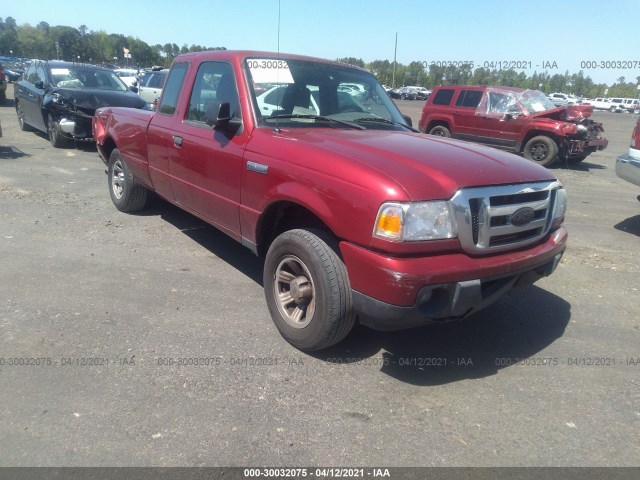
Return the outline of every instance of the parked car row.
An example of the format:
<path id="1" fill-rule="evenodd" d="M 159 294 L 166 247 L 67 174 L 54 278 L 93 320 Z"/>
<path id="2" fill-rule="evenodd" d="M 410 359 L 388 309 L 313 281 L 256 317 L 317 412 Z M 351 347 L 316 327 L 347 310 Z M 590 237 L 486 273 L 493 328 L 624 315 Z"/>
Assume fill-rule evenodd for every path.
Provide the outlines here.
<path id="1" fill-rule="evenodd" d="M 425 100 L 430 96 L 431 91 L 423 87 L 413 86 L 404 86 L 397 89 L 391 90 L 387 92 L 393 99 L 410 100 Z"/>
<path id="2" fill-rule="evenodd" d="M 640 100 L 636 99 L 616 97 L 610 98 L 599 97 L 594 99 L 585 99 L 584 103 L 591 105 L 595 110 L 607 110 L 613 113 L 627 112 L 632 113 L 640 106 Z"/>

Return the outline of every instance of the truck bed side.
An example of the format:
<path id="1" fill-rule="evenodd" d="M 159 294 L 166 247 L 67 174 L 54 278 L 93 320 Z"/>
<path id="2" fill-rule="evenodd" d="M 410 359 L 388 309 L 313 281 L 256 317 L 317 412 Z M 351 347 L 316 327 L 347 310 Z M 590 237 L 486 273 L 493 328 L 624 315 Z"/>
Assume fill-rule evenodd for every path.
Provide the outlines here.
<path id="1" fill-rule="evenodd" d="M 133 174 L 140 182 L 153 189 L 149 174 L 148 153 L 148 146 L 146 138 L 147 131 L 155 112 L 137 109 L 118 107 L 106 107 L 97 110 L 93 120 L 93 134 L 96 141 L 98 152 L 105 165 L 108 164 L 110 154 L 117 145 L 122 155 Z"/>

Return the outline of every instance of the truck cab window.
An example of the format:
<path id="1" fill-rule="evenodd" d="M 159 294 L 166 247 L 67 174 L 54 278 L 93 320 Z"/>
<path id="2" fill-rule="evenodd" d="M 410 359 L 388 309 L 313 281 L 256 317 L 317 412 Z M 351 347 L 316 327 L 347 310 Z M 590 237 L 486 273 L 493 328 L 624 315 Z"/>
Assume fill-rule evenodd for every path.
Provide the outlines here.
<path id="1" fill-rule="evenodd" d="M 179 95 L 181 90 L 183 81 L 188 68 L 188 63 L 179 63 L 174 65 L 170 72 L 166 81 L 158 111 L 161 113 L 171 115 L 175 112 Z"/>

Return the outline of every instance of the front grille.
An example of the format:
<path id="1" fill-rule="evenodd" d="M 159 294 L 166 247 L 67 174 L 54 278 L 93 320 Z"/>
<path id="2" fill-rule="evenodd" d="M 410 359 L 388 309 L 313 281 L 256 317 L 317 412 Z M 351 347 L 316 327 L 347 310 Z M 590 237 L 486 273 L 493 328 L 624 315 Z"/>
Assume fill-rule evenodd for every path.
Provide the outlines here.
<path id="1" fill-rule="evenodd" d="M 464 250 L 470 253 L 487 253 L 507 250 L 534 243 L 547 234 L 551 225 L 557 189 L 561 187 L 558 181 L 476 188 L 466 188 L 457 192 L 452 199 L 458 226 L 459 239 Z"/>

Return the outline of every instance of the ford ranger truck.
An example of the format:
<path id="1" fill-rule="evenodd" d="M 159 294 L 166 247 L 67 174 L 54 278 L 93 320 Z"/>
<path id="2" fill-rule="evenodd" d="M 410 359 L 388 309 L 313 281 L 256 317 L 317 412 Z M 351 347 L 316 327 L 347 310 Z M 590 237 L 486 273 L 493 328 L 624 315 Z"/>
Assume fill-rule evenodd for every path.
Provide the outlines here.
<path id="1" fill-rule="evenodd" d="M 543 166 L 550 166 L 559 159 L 572 163 L 580 162 L 592 153 L 607 148 L 608 140 L 602 137 L 603 125 L 589 118 L 593 112 L 593 107 L 587 104 L 556 106 L 540 91 L 509 87 L 465 86 L 441 86 L 435 88 L 425 104 L 419 124 L 420 131 L 429 134 L 460 139 L 487 145 L 522 155 L 529 160 Z"/>
<path id="2" fill-rule="evenodd" d="M 174 60 L 155 112 L 110 106 L 97 110 L 92 123 L 100 157 L 106 163 L 110 196 L 117 210 L 130 213 L 144 208 L 150 191 L 218 228 L 264 258 L 264 290 L 269 313 L 283 337 L 300 350 L 317 350 L 336 344 L 348 334 L 357 321 L 377 329 L 393 330 L 468 317 L 511 291 L 553 273 L 565 249 L 567 233 L 563 225 L 567 198 L 562 184 L 548 170 L 512 154 L 464 142 L 424 135 L 412 129 L 375 77 L 366 70 L 340 63 L 301 56 L 249 51 L 211 51 L 180 55 Z M 346 93 L 341 85 L 359 85 L 357 96 Z"/>

